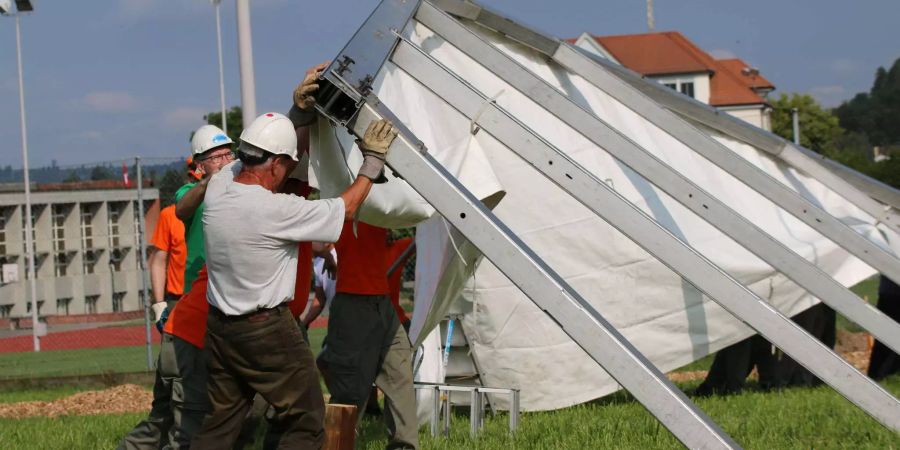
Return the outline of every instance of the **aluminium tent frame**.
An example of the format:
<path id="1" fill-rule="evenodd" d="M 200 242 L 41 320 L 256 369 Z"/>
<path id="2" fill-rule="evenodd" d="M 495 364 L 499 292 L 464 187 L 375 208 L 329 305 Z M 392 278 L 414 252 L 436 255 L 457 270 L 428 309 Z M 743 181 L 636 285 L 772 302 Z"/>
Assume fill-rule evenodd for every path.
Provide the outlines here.
<path id="1" fill-rule="evenodd" d="M 577 293 L 432 158 L 409 130 L 398 123 L 401 133 L 388 156 L 388 164 L 477 247 L 580 346 L 630 392 L 688 447 L 730 448 L 738 446 L 670 382 Z M 479 125 L 592 210 L 739 318 L 743 320 L 889 428 L 900 429 L 900 403 L 777 311 L 576 163 L 494 105 L 487 110 L 497 122 L 479 119 Z M 324 74 L 325 81 L 318 108 L 323 114 L 360 136 L 371 119 L 385 116 L 397 122 L 395 116 L 369 90 L 375 75 L 397 45 L 391 60 L 409 72 L 418 53 L 418 65 L 435 77 L 452 75 L 409 43 L 401 40 L 396 30 L 402 29 L 412 16 L 447 39 L 446 34 L 453 33 L 467 39 L 463 25 L 426 2 L 384 0 Z M 484 104 L 484 98 L 461 80 L 451 78 L 449 86 L 459 95 Z M 608 136 L 602 136 L 598 145 L 608 146 Z M 565 104 L 566 98 L 559 93 L 556 100 Z M 426 83 L 431 89 L 442 83 Z M 593 125 L 600 120 L 590 116 Z"/>
<path id="2" fill-rule="evenodd" d="M 452 0 L 438 0 L 433 4 L 452 13 L 475 19 L 478 23 L 524 42 L 602 90 L 789 213 L 893 280 L 900 281 L 900 261 L 814 204 L 715 140 L 655 103 L 592 59 L 567 44 L 530 32 L 526 33 L 521 27 L 473 4 Z M 742 216 L 633 142 L 615 132 L 611 127 L 570 101 L 561 100 L 547 108 L 622 162 L 748 250 L 828 305 L 864 328 L 895 351 L 900 351 L 900 325 Z M 549 106 L 551 99 L 565 98 L 551 86 L 542 82 L 496 49 L 469 36 L 459 37 L 462 24 L 448 24 L 442 35 L 459 48 L 515 86 L 527 90 L 532 98 L 540 98 Z M 419 13 L 427 25 L 432 14 L 423 8 Z M 674 93 L 676 97 L 688 97 Z"/>

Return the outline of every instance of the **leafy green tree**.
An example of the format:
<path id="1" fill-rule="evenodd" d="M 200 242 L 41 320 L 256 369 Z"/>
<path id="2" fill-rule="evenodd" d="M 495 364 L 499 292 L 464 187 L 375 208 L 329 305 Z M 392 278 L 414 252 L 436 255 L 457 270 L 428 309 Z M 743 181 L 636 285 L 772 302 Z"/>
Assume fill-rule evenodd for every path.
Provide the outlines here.
<path id="1" fill-rule="evenodd" d="M 243 130 L 242 111 L 241 106 L 233 106 L 226 114 L 228 127 L 227 134 L 236 144 L 239 140 L 239 136 Z M 204 120 L 209 124 L 222 128 L 222 115 L 220 111 L 218 112 L 212 112 L 208 113 L 204 116 Z"/>
<path id="2" fill-rule="evenodd" d="M 174 198 L 177 191 L 185 182 L 185 178 L 182 173 L 174 169 L 170 169 L 165 172 L 158 185 L 160 202 L 163 208 L 174 203 Z"/>
<path id="3" fill-rule="evenodd" d="M 873 146 L 883 146 L 900 145 L 900 58 L 898 58 L 888 70 L 882 67 L 877 69 L 872 87 L 868 93 L 859 93 L 849 101 L 845 102 L 835 109 L 835 113 L 839 117 L 841 125 L 847 130 L 865 134 Z"/>
<path id="4" fill-rule="evenodd" d="M 792 108 L 797 108 L 799 113 L 800 135 L 800 142 L 802 146 L 823 154 L 832 153 L 835 149 L 836 142 L 845 133 L 836 116 L 830 111 L 822 108 L 814 98 L 805 94 L 781 94 L 778 98 L 771 102 L 773 109 L 771 117 L 773 132 L 786 139 L 793 140 Z"/>
<path id="5" fill-rule="evenodd" d="M 90 176 L 90 180 L 94 181 L 103 180 L 107 180 L 116 178 L 116 176 L 110 168 L 103 166 L 95 166 L 91 171 Z"/>
<path id="6" fill-rule="evenodd" d="M 63 181 L 65 183 L 81 182 L 81 178 L 75 170 L 70 170 L 67 176 Z"/>

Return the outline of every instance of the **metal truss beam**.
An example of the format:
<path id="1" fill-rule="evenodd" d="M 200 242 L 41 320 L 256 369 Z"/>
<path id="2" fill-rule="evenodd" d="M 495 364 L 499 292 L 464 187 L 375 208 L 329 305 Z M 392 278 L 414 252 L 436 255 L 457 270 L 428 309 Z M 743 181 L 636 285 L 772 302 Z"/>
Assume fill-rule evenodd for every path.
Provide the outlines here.
<path id="1" fill-rule="evenodd" d="M 658 122 L 654 117 L 665 117 L 655 112 L 648 115 L 646 106 L 640 111 L 620 97 L 634 98 L 635 91 L 621 89 L 623 83 L 608 80 L 609 76 L 595 75 L 600 70 L 611 72 L 618 78 L 679 115 L 718 130 L 778 157 L 791 166 L 815 178 L 862 209 L 892 230 L 892 237 L 900 240 L 900 218 L 895 211 L 878 204 L 873 199 L 900 209 L 900 191 L 842 165 L 801 147 L 797 147 L 781 138 L 695 100 L 679 94 L 654 82 L 649 82 L 640 75 L 609 61 L 577 48 L 580 58 L 574 55 L 571 47 L 554 38 L 548 37 L 469 1 L 453 0 L 432 0 L 433 4 L 453 15 L 470 20 L 533 48 L 585 78 L 600 89 L 620 101 L 730 173 L 735 166 L 747 166 L 749 162 L 738 162 L 728 149 L 726 155 L 714 155 L 722 151 L 708 145 L 694 146 L 700 138 L 685 132 L 684 127 L 693 128 L 686 124 L 674 124 L 675 130 L 670 129 L 671 117 Z M 883 273 L 884 251 L 870 243 L 862 247 L 859 240 L 869 240 L 851 230 L 855 238 L 842 231 L 836 235 L 831 232 L 837 219 L 824 217 L 828 214 L 772 178 L 767 183 L 776 183 L 779 187 L 773 188 L 759 182 L 760 175 L 753 180 L 744 180 L 747 185 L 764 195 L 774 189 L 785 191 L 768 198 L 792 214 Z M 874 259 L 867 256 L 873 251 L 880 256 Z M 591 59 L 594 67 L 586 65 L 584 59 Z M 613 84 L 617 84 L 616 89 L 606 89 Z M 763 179 L 771 177 L 763 173 Z M 651 108 L 660 108 L 655 103 Z"/>
<path id="2" fill-rule="evenodd" d="M 663 246 L 649 251 L 737 317 L 741 319 L 886 426 L 900 431 L 900 419 L 891 416 L 900 412 L 900 403 L 894 398 L 735 280 L 670 234 L 669 241 L 652 232 L 638 236 L 634 217 L 619 223 L 610 219 L 609 204 L 596 201 L 601 190 L 610 191 L 606 185 L 572 162 L 538 136 L 513 121 L 501 126 L 492 126 L 496 137 L 517 152 L 535 151 L 525 159 L 644 248 L 656 245 Z M 770 247 L 765 253 L 772 264 L 783 264 L 770 253 L 783 246 L 641 148 L 589 113 L 440 10 L 425 1 L 417 12 L 416 19 L 509 84 L 537 102 L 587 138 L 678 199 L 718 228 L 729 231 L 736 240 L 749 248 Z M 490 119 L 480 116 L 479 123 L 489 126 L 503 120 L 500 109 L 491 103 L 485 110 L 496 112 Z M 433 89 L 446 86 L 447 80 L 429 79 L 427 85 Z M 402 44 L 392 60 L 396 63 L 401 52 L 409 53 Z M 479 106 L 486 104 L 482 95 L 472 97 Z M 688 193 L 701 204 L 697 205 L 683 199 Z M 444 98 L 458 99 L 462 92 L 458 90 Z M 545 146 L 540 153 L 533 149 L 537 142 Z M 575 187 L 565 179 L 582 180 Z M 707 272 L 694 272 L 699 268 L 705 268 Z M 595 196 L 590 203 L 585 195 Z M 794 254 L 788 250 L 781 257 Z M 804 259 L 803 266 L 812 267 Z M 440 76 L 434 70 L 430 76 Z M 558 172 L 564 167 L 569 172 Z"/>
<path id="3" fill-rule="evenodd" d="M 689 448 L 735 448 L 739 446 L 699 409 L 585 300 L 548 266 L 489 210 L 435 160 L 427 152 L 421 151 L 416 139 L 404 129 L 387 156 L 388 165 L 397 173 L 473 244 L 590 356 L 635 397 L 680 440 Z M 362 136 L 368 123 L 376 118 L 389 118 L 395 123 L 401 123 L 376 99 L 370 97 L 362 107 L 351 129 L 355 135 Z"/>
<path id="4" fill-rule="evenodd" d="M 665 87 L 654 82 L 649 82 L 640 75 L 616 64 L 599 58 L 593 58 L 595 62 L 613 73 L 655 101 L 683 117 L 714 129 L 763 150 L 798 170 L 816 179 L 888 227 L 895 233 L 900 232 L 900 215 L 894 208 L 900 207 L 896 202 L 897 190 L 863 176 L 848 168 L 832 161 L 807 149 L 795 145 L 777 136 L 693 99 L 673 92 L 667 92 Z M 865 184 L 867 189 L 861 190 L 846 180 L 846 173 L 855 173 L 854 181 L 859 184 Z M 842 168 L 838 171 L 834 170 L 836 165 Z"/>
<path id="5" fill-rule="evenodd" d="M 376 98 L 368 92 L 366 80 L 373 80 L 378 69 L 374 65 L 354 63 L 364 57 L 370 61 L 386 59 L 396 42 L 395 32 L 403 28 L 417 3 L 400 0 L 384 0 L 324 73 L 317 99 L 317 109 L 323 116 L 361 137 L 368 123 L 378 118 L 389 118 L 401 131 L 387 156 L 387 164 L 470 241 L 592 358 L 637 399 L 684 444 L 691 448 L 730 449 L 739 446 L 698 408 L 608 322 L 459 182 L 428 154 L 424 145 Z"/>

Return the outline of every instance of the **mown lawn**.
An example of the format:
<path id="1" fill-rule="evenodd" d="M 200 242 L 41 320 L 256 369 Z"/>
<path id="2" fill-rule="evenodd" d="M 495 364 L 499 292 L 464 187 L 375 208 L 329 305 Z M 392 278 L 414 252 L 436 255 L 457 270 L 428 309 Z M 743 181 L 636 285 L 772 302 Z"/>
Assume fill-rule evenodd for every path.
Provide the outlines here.
<path id="1" fill-rule="evenodd" d="M 0 379 L 55 377 L 112 373 L 129 373 L 147 371 L 146 349 L 143 345 L 132 347 L 118 347 L 98 349 L 88 349 L 45 351 L 37 353 L 29 352 L 0 354 Z M 311 349 L 316 355 L 320 349 L 327 329 L 318 328 L 309 331 Z M 158 354 L 158 345 L 153 346 L 153 359 L 154 365 Z"/>
<path id="2" fill-rule="evenodd" d="M 694 398 L 695 402 L 741 445 L 750 449 L 885 449 L 900 448 L 900 434 L 888 431 L 828 387 L 790 389 L 768 393 L 751 390 L 739 395 L 709 398 Z M 432 438 L 424 427 L 420 433 L 422 449 L 573 449 L 596 448 L 639 449 L 680 448 L 679 442 L 627 394 L 618 394 L 595 402 L 551 412 L 522 413 L 518 432 L 511 436 L 507 432 L 507 416 L 503 414 L 487 418 L 484 431 L 474 440 L 468 437 L 468 418 L 461 412 L 453 415 L 450 438 Z M 99 416 L 73 416 L 54 418 L 0 419 L 0 449 L 63 449 L 114 448 L 119 439 L 143 417 L 143 413 Z M 361 433 L 359 449 L 384 449 L 385 441 L 380 422 L 366 419 Z M 895 395 L 900 395 L 900 375 L 887 380 L 883 385 Z M 696 383 L 680 385 L 689 392 Z"/>

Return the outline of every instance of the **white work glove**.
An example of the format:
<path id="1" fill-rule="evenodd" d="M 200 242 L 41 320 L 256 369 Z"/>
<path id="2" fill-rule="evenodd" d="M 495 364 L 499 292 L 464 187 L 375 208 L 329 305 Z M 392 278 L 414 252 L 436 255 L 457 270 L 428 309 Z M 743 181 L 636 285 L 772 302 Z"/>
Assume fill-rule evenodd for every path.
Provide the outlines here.
<path id="1" fill-rule="evenodd" d="M 383 174 L 386 155 L 390 146 L 399 132 L 387 119 L 381 119 L 370 123 L 366 130 L 362 139 L 357 141 L 357 143 L 364 157 L 363 163 L 358 173 L 360 176 L 364 176 L 377 183 L 387 181 Z"/>
<path id="2" fill-rule="evenodd" d="M 154 323 L 158 322 L 161 318 L 163 314 L 167 307 L 166 301 L 161 302 L 153 303 L 151 306 L 154 316 Z"/>

